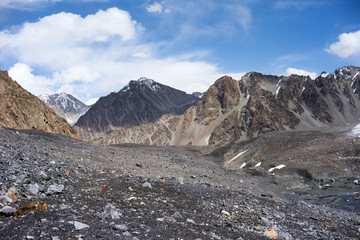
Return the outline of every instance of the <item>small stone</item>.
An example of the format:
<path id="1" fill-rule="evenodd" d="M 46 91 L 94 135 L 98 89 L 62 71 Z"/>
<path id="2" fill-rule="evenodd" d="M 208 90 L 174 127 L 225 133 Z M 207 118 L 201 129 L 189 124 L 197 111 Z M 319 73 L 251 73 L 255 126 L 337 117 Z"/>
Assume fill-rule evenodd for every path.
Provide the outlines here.
<path id="1" fill-rule="evenodd" d="M 179 177 L 178 180 L 179 184 L 182 185 L 184 184 L 184 178 L 183 177 Z"/>
<path id="2" fill-rule="evenodd" d="M 274 239 L 277 239 L 278 237 L 278 233 L 276 231 L 272 230 L 264 232 L 264 236 Z"/>
<path id="3" fill-rule="evenodd" d="M 115 230 L 126 231 L 129 229 L 126 225 L 122 224 L 118 225 L 116 225 L 113 227 Z"/>
<path id="4" fill-rule="evenodd" d="M 49 195 L 56 193 L 61 193 L 63 191 L 64 187 L 64 185 L 60 184 L 53 184 L 55 185 L 50 185 L 47 190 L 46 194 Z"/>
<path id="5" fill-rule="evenodd" d="M 37 195 L 39 191 L 39 186 L 36 182 L 35 184 L 30 184 L 28 189 L 29 193 L 33 195 Z"/>
<path id="6" fill-rule="evenodd" d="M 122 214 L 113 204 L 109 203 L 104 207 L 104 211 L 100 214 L 100 216 L 103 220 L 111 218 L 112 219 L 121 219 L 119 218 L 123 215 Z"/>
<path id="7" fill-rule="evenodd" d="M 59 236 L 52 236 L 52 238 L 51 236 L 52 240 L 60 240 Z"/>
<path id="8" fill-rule="evenodd" d="M 147 188 L 148 188 L 152 189 L 152 185 L 148 182 L 146 182 L 142 184 L 142 187 Z"/>
<path id="9" fill-rule="evenodd" d="M 221 237 L 212 232 L 210 232 L 211 237 L 214 239 L 222 240 L 221 239 Z"/>
<path id="10" fill-rule="evenodd" d="M 2 214 L 9 215 L 14 213 L 16 210 L 17 209 L 7 206 L 6 206 L 4 207 L 0 210 L 1 215 Z"/>
<path id="11" fill-rule="evenodd" d="M 79 162 L 77 165 L 78 168 L 82 168 L 82 166 Z"/>
<path id="12" fill-rule="evenodd" d="M 90 227 L 89 225 L 76 221 L 68 221 L 69 224 L 73 224 L 75 228 L 75 230 L 89 229 Z"/>
<path id="13" fill-rule="evenodd" d="M 222 210 L 221 213 L 223 215 L 230 216 L 231 215 L 228 211 L 224 210 Z"/>
<path id="14" fill-rule="evenodd" d="M 131 237 L 131 233 L 127 231 L 126 230 L 123 234 L 124 236 Z"/>
<path id="15" fill-rule="evenodd" d="M 181 219 L 184 217 L 178 212 L 176 212 L 172 215 L 171 216 L 172 218 L 177 219 Z"/>
<path id="16" fill-rule="evenodd" d="M 16 194 L 15 196 L 15 191 L 11 190 L 8 191 L 10 192 L 8 192 L 4 195 L 11 199 L 11 202 L 14 203 L 17 201 Z"/>
<path id="17" fill-rule="evenodd" d="M 137 167 L 142 167 L 142 164 L 138 162 L 136 164 Z"/>
<path id="18" fill-rule="evenodd" d="M 194 224 L 196 224 L 194 220 L 190 219 L 187 219 L 186 222 L 189 223 L 196 225 Z"/>

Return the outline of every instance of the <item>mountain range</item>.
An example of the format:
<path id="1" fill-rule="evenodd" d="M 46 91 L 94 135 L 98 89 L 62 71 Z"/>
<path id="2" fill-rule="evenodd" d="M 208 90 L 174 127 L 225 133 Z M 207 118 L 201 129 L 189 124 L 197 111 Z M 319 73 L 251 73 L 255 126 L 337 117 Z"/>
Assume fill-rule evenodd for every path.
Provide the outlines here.
<path id="1" fill-rule="evenodd" d="M 313 130 L 342 132 L 350 130 L 354 126 L 359 123 L 360 113 L 360 67 L 348 66 L 336 69 L 334 73 L 327 74 L 323 73 L 315 79 L 305 76 L 292 75 L 288 76 L 282 76 L 264 75 L 260 73 L 252 72 L 247 73 L 238 81 L 226 76 L 219 79 L 211 86 L 200 100 L 183 114 L 175 116 L 167 113 L 154 122 L 130 128 L 117 128 L 95 141 L 106 144 L 126 143 L 124 142 L 159 145 L 209 145 L 217 147 L 253 138 L 272 131 L 294 131 Z M 94 135 L 81 133 L 86 140 L 95 140 Z"/>

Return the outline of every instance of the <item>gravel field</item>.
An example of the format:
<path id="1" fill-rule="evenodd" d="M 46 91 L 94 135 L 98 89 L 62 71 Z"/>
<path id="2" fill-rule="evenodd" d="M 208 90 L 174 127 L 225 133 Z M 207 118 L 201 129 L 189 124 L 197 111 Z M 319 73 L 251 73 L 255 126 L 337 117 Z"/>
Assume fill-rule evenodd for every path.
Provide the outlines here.
<path id="1" fill-rule="evenodd" d="M 339 199 L 336 194 L 331 198 L 318 198 L 316 194 L 310 195 L 302 200 L 283 193 L 283 188 L 274 183 L 274 178 L 266 175 L 256 176 L 248 171 L 241 172 L 224 168 L 222 158 L 215 154 L 209 154 L 213 149 L 190 147 L 155 147 L 125 144 L 113 146 L 101 146 L 58 135 L 36 131 L 4 129 L 0 131 L 0 239 L 200 239 L 360 239 L 360 213 L 354 208 L 350 211 L 341 210 L 335 203 Z M 358 179 L 348 178 L 353 182 Z M 330 200 L 334 205 L 327 205 Z"/>

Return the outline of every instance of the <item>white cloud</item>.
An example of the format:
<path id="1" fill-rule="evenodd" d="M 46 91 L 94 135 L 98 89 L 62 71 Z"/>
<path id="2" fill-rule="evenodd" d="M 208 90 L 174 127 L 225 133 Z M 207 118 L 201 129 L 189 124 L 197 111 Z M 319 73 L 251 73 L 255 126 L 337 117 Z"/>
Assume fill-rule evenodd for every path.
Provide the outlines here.
<path id="1" fill-rule="evenodd" d="M 163 7 L 160 3 L 156 2 L 146 8 L 148 12 L 155 13 L 159 13 L 163 12 Z"/>
<path id="2" fill-rule="evenodd" d="M 25 88 L 35 95 L 65 91 L 88 103 L 99 97 L 107 94 L 114 89 L 119 90 L 130 80 L 135 80 L 143 76 L 151 78 L 159 82 L 189 92 L 198 91 L 203 92 L 221 75 L 215 65 L 200 60 L 207 51 L 202 51 L 175 56 L 171 58 L 162 58 L 156 57 L 158 49 L 165 43 L 141 43 L 141 36 L 145 30 L 139 23 L 135 22 L 127 12 L 114 8 L 104 11 L 100 11 L 95 14 L 84 17 L 77 15 L 63 12 L 45 17 L 34 23 L 26 23 L 13 29 L 17 30 L 0 32 L 0 59 L 12 58 L 19 62 L 10 69 L 9 74 Z"/>
<path id="3" fill-rule="evenodd" d="M 286 73 L 288 75 L 294 74 L 304 76 L 310 76 L 310 78 L 314 79 L 318 76 L 316 72 L 310 72 L 305 70 L 293 68 L 289 67 L 291 68 L 287 68 Z"/>
<path id="4" fill-rule="evenodd" d="M 357 31 L 348 33 L 344 33 L 339 36 L 339 41 L 330 45 L 328 49 L 325 50 L 328 52 L 334 54 L 342 58 L 348 58 L 348 57 L 360 54 L 360 30 Z"/>
<path id="5" fill-rule="evenodd" d="M 53 80 L 49 78 L 47 78 L 43 76 L 37 76 L 33 75 L 33 69 L 32 69 L 27 65 L 22 63 L 18 63 L 13 66 L 13 67 L 9 69 L 9 75 L 15 80 L 24 88 L 35 95 L 38 95 L 42 93 L 51 92 L 51 88 L 48 86 L 55 84 Z"/>

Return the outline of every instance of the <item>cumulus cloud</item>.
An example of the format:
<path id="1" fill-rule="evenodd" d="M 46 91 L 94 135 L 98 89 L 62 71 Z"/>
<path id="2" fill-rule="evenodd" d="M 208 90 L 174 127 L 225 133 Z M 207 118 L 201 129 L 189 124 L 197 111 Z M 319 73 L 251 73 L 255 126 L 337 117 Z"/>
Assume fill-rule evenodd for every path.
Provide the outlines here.
<path id="1" fill-rule="evenodd" d="M 215 65 L 199 60 L 195 60 L 191 57 L 187 58 L 184 54 L 172 57 L 158 58 L 156 53 L 163 43 L 147 43 L 141 42 L 145 29 L 138 23 L 132 19 L 129 13 L 116 8 L 111 8 L 105 11 L 101 10 L 95 14 L 84 17 L 75 14 L 63 12 L 41 18 L 36 22 L 23 24 L 9 31 L 5 30 L 0 32 L 0 62 L 10 58 L 19 62 L 10 69 L 9 74 L 25 88 L 36 95 L 46 93 L 67 92 L 87 103 L 91 102 L 98 97 L 108 94 L 113 89 L 119 90 L 130 80 L 135 80 L 143 76 L 151 78 L 162 83 L 188 92 L 199 91 L 204 91 L 221 75 Z M 194 56 L 190 52 L 188 56 Z"/>
<path id="2" fill-rule="evenodd" d="M 310 78 L 314 79 L 318 76 L 316 72 L 310 72 L 305 70 L 293 68 L 289 67 L 291 68 L 287 68 L 286 73 L 288 75 L 294 74 L 304 76 L 310 76 Z"/>
<path id="3" fill-rule="evenodd" d="M 351 56 L 358 55 L 360 54 L 360 30 L 357 31 L 348 33 L 344 33 L 339 36 L 339 41 L 330 45 L 328 49 L 325 50 L 328 52 L 334 54 L 342 58 L 347 58 Z"/>

